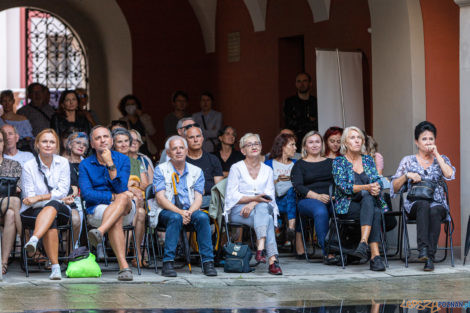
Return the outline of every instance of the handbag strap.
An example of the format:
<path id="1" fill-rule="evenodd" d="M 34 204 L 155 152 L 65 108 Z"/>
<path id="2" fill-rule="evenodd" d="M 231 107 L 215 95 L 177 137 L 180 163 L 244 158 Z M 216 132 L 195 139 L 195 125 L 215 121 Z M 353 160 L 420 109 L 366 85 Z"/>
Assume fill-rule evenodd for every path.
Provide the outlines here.
<path id="1" fill-rule="evenodd" d="M 41 163 L 39 159 L 39 154 L 35 154 L 35 158 L 37 163 L 39 172 L 42 174 L 44 182 L 49 192 L 49 194 L 52 190 L 53 189 L 49 184 L 45 174 L 41 167 Z"/>
<path id="2" fill-rule="evenodd" d="M 5 214 L 7 210 L 8 210 L 10 202 L 10 185 L 11 181 L 10 180 L 6 180 L 7 182 L 7 203 L 5 211 Z M 0 201 L 0 215 L 3 219 L 4 214 L 2 210 L 1 209 L 3 202 L 5 199 L 6 198 L 2 198 Z"/>

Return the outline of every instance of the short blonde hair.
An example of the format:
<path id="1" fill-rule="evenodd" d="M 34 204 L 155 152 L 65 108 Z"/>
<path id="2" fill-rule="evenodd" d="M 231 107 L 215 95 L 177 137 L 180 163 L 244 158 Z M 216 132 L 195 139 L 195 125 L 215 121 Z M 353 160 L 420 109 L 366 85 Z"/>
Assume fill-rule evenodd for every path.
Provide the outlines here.
<path id="1" fill-rule="evenodd" d="M 343 156 L 344 155 L 346 154 L 348 150 L 346 146 L 346 141 L 351 131 L 355 131 L 358 133 L 362 140 L 361 150 L 361 154 L 365 154 L 366 152 L 365 141 L 365 137 L 363 132 L 359 128 L 354 126 L 351 126 L 344 129 L 341 139 L 341 143 L 340 152 Z"/>
<path id="2" fill-rule="evenodd" d="M 57 134 L 53 129 L 49 128 L 47 128 L 38 133 L 36 137 L 35 136 L 34 148 L 37 153 L 39 153 L 38 145 L 42 136 L 47 133 L 51 133 L 55 138 L 56 142 L 56 154 L 59 154 L 60 148 L 60 140 Z"/>
<path id="3" fill-rule="evenodd" d="M 137 140 L 142 146 L 143 142 L 142 137 L 140 133 L 136 130 L 135 129 L 132 129 L 128 131 L 132 134 L 133 132 L 136 135 L 137 139 Z"/>
<path id="4" fill-rule="evenodd" d="M 248 138 L 253 137 L 257 138 L 261 145 L 261 140 L 259 135 L 258 134 L 250 133 L 246 133 L 245 135 L 241 137 L 240 142 L 240 149 L 242 149 L 245 145 Z"/>
<path id="5" fill-rule="evenodd" d="M 308 138 L 314 135 L 318 135 L 320 138 L 322 145 L 321 151 L 320 154 L 323 155 L 324 155 L 325 148 L 325 144 L 322 135 L 317 131 L 312 130 L 312 131 L 309 132 L 303 137 L 301 145 L 301 155 L 303 159 L 307 157 L 307 151 L 305 148 L 306 142 Z"/>

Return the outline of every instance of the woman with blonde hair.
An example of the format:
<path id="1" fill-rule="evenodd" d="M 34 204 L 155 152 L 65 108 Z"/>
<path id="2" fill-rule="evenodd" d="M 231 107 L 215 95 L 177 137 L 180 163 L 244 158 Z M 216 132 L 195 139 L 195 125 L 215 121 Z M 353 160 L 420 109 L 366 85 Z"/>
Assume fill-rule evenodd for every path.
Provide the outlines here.
<path id="1" fill-rule="evenodd" d="M 336 212 L 340 217 L 359 221 L 361 226 L 361 239 L 359 244 L 353 254 L 358 257 L 364 262 L 368 260 L 368 252 L 369 246 L 371 251 L 370 269 L 374 271 L 385 271 L 385 266 L 380 256 L 379 249 L 379 245 L 381 233 L 381 210 L 387 210 L 386 202 L 381 198 L 381 191 L 383 187 L 382 182 L 376 168 L 373 158 L 366 154 L 365 137 L 362 131 L 356 127 L 352 126 L 345 129 L 342 135 L 340 152 L 342 155 L 336 158 L 333 162 L 333 175 L 336 187 L 335 192 Z"/>
<path id="2" fill-rule="evenodd" d="M 31 159 L 24 164 L 22 175 L 22 192 L 23 204 L 20 211 L 23 224 L 26 227 L 35 229 L 29 241 L 25 245 L 26 251 L 30 254 L 35 253 L 38 242 L 42 237 L 44 247 L 52 265 L 50 279 L 53 280 L 60 280 L 62 276 L 58 260 L 58 249 L 59 241 L 57 227 L 68 223 L 71 215 L 71 211 L 70 206 L 74 201 L 72 196 L 67 196 L 70 188 L 70 170 L 69 163 L 67 159 L 58 155 L 59 151 L 59 137 L 53 129 L 45 129 L 36 136 L 34 147 L 38 154 L 35 159 Z"/>
<path id="3" fill-rule="evenodd" d="M 316 131 L 310 131 L 304 137 L 302 141 L 302 159 L 296 162 L 292 170 L 292 182 L 299 197 L 297 208 L 300 215 L 309 217 L 314 220 L 316 236 L 323 253 L 325 264 L 335 264 L 337 260 L 334 255 L 327 255 L 325 249 L 325 240 L 328 230 L 330 206 L 329 187 L 333 182 L 332 171 L 333 159 L 322 156 L 324 151 L 325 146 L 321 134 Z M 298 259 L 304 258 L 306 253 L 302 244 L 301 230 L 298 224 L 296 229 L 297 233 L 296 247 Z"/>

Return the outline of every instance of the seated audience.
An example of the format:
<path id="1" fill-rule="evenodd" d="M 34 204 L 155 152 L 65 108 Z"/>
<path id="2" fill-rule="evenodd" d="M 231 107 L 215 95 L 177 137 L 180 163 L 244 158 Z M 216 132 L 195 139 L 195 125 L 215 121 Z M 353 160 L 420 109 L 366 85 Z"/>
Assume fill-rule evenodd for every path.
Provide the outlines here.
<path id="1" fill-rule="evenodd" d="M 144 209 L 144 205 L 143 192 L 149 183 L 145 174 L 138 160 L 134 158 L 129 158 L 130 162 L 130 178 L 128 182 L 128 190 L 132 192 L 134 196 L 133 199 L 136 205 L 136 213 L 132 224 L 135 226 L 135 232 L 137 247 L 140 247 L 145 231 L 145 220 L 146 212 Z M 132 137 L 129 131 L 123 128 L 119 128 L 112 131 L 113 149 L 118 152 L 128 156 L 130 147 L 132 143 Z M 141 266 L 142 262 L 140 249 L 137 249 L 138 258 Z M 137 268 L 137 264 L 132 263 Z"/>
<path id="2" fill-rule="evenodd" d="M 56 111 L 49 105 L 49 99 L 48 101 L 49 93 L 48 88 L 41 84 L 37 83 L 31 83 L 27 88 L 27 96 L 30 101 L 29 103 L 18 110 L 17 113 L 26 117 L 29 121 L 32 127 L 32 132 L 34 137 L 36 137 L 38 133 L 45 129 L 50 127 L 52 117 Z"/>
<path id="3" fill-rule="evenodd" d="M 70 206 L 74 201 L 72 196 L 67 196 L 70 188 L 70 169 L 68 160 L 58 155 L 59 149 L 59 138 L 53 129 L 45 129 L 36 136 L 35 143 L 35 149 L 38 153 L 37 157 L 25 163 L 22 173 L 22 193 L 23 203 L 20 212 L 23 225 L 29 228 L 34 228 L 34 232 L 25 246 L 26 251 L 30 254 L 34 254 L 36 252 L 38 241 L 43 238 L 43 244 L 47 255 L 52 265 L 51 269 L 52 273 L 49 277 L 52 280 L 58 280 L 62 279 L 60 266 L 58 262 L 58 252 L 59 240 L 57 227 L 69 223 L 71 212 Z"/>
<path id="4" fill-rule="evenodd" d="M 91 127 L 93 127 L 98 124 L 98 118 L 96 114 L 88 105 L 89 98 L 86 89 L 82 88 L 77 88 L 76 87 L 75 92 L 78 96 L 79 104 L 78 106 L 80 111 L 81 111 L 88 121 Z"/>
<path id="5" fill-rule="evenodd" d="M 9 124 L 15 126 L 18 132 L 19 136 L 19 141 L 20 149 L 22 149 L 30 151 L 32 147 L 32 140 L 34 137 L 32 133 L 32 129 L 31 125 L 29 121 L 24 115 L 16 114 L 14 108 L 15 102 L 14 93 L 10 90 L 5 90 L 0 93 L 0 102 L 3 107 L 4 113 L 1 117 L 0 122 L 0 126 L 3 126 L 5 124 Z"/>
<path id="6" fill-rule="evenodd" d="M 19 135 L 16 129 L 13 125 L 6 124 L 1 127 L 1 129 L 4 134 L 4 158 L 10 159 L 19 162 L 22 168 L 26 162 L 34 158 L 34 156 L 31 152 L 25 151 L 21 151 L 17 149 L 17 144 L 19 140 Z"/>
<path id="7" fill-rule="evenodd" d="M 194 113 L 192 116 L 194 120 L 198 123 L 203 131 L 204 142 L 203 145 L 203 150 L 206 152 L 213 153 L 218 145 L 218 134 L 222 126 L 222 114 L 219 112 L 212 109 L 214 98 L 210 92 L 206 91 L 201 94 L 200 102 L 201 112 Z"/>
<path id="8" fill-rule="evenodd" d="M 74 198 L 74 202 L 71 206 L 72 210 L 72 219 L 74 230 L 74 238 L 78 239 L 80 234 L 81 226 L 81 222 L 83 219 L 83 210 L 79 188 L 79 165 L 86 155 L 89 145 L 88 136 L 83 132 L 73 132 L 67 139 L 65 149 L 63 156 L 68 159 L 70 167 L 70 177 L 71 193 L 69 190 L 69 194 L 72 194 Z"/>
<path id="9" fill-rule="evenodd" d="M 343 128 L 333 126 L 333 127 L 328 128 L 323 137 L 323 142 L 325 143 L 325 147 L 324 156 L 331 159 L 335 159 L 338 156 L 340 156 L 341 137 L 343 132 Z"/>
<path id="10" fill-rule="evenodd" d="M 329 213 L 331 209 L 329 193 L 329 186 L 333 183 L 332 168 L 333 160 L 322 156 L 325 145 L 319 132 L 315 131 L 309 131 L 302 140 L 302 159 L 297 161 L 292 170 L 292 183 L 299 196 L 298 207 L 299 214 L 313 219 L 314 223 L 316 236 L 324 257 L 325 264 L 335 264 L 337 261 L 334 255 L 327 255 L 325 248 L 325 239 L 328 232 L 329 218 Z M 297 233 L 296 247 L 298 258 L 305 258 L 305 252 L 302 243 L 301 230 L 298 224 Z"/>
<path id="11" fill-rule="evenodd" d="M 404 196 L 404 207 L 410 219 L 415 219 L 417 223 L 417 244 L 419 252 L 418 260 L 425 261 L 424 271 L 433 271 L 435 267 L 433 263 L 436 251 L 441 228 L 441 223 L 447 216 L 449 209 L 446 200 L 446 195 L 442 186 L 439 182 L 442 180 L 451 180 L 455 179 L 455 170 L 447 156 L 439 154 L 436 144 L 436 137 L 437 131 L 435 126 L 431 123 L 427 121 L 423 121 L 416 126 L 415 131 L 415 143 L 418 149 L 417 154 L 406 156 L 402 159 L 396 172 L 392 179 L 391 195 L 408 190 L 416 183 L 423 181 L 430 181 L 435 183 L 433 198 L 431 201 L 424 200 L 411 201 Z"/>
<path id="12" fill-rule="evenodd" d="M 66 90 L 61 93 L 59 100 L 59 106 L 56 114 L 53 115 L 51 121 L 51 126 L 56 132 L 61 139 L 65 132 L 67 137 L 71 132 L 76 131 L 84 132 L 88 134 L 90 130 L 90 123 L 79 108 L 78 105 L 78 97 L 74 90 Z"/>
<path id="13" fill-rule="evenodd" d="M 244 160 L 244 155 L 239 151 L 234 148 L 235 143 L 236 139 L 236 131 L 233 127 L 229 126 L 225 126 L 218 132 L 219 145 L 219 149 L 214 154 L 219 160 L 221 164 L 223 172 L 223 176 L 227 178 L 231 166 L 239 161 Z"/>
<path id="14" fill-rule="evenodd" d="M 128 189 L 128 184 L 130 173 L 130 162 L 128 157 L 111 149 L 113 142 L 110 131 L 105 126 L 97 125 L 90 131 L 90 139 L 91 147 L 95 149 L 95 153 L 81 162 L 79 166 L 79 185 L 83 199 L 86 203 L 86 212 L 88 216 L 88 223 L 92 226 L 97 228 L 89 231 L 88 236 L 91 245 L 95 247 L 102 242 L 102 237 L 106 232 L 119 264 L 118 280 L 125 281 L 133 280 L 132 270 L 129 268 L 126 258 L 125 236 L 122 227 L 132 224 L 136 209 L 132 199 L 134 195 Z"/>
<path id="15" fill-rule="evenodd" d="M 274 228 L 277 224 L 277 218 L 279 214 L 275 200 L 275 190 L 274 185 L 273 172 L 271 168 L 261 162 L 260 156 L 262 147 L 260 138 L 258 134 L 247 133 L 240 139 L 240 147 L 242 152 L 245 156 L 245 160 L 237 162 L 231 167 L 228 178 L 225 198 L 224 213 L 229 222 L 244 224 L 254 228 L 257 238 L 257 249 L 255 260 L 258 262 L 266 263 L 266 258 L 262 250 L 266 249 L 266 254 L 269 260 L 269 274 L 282 275 L 282 271 L 277 260 L 278 254 Z"/>
<path id="16" fill-rule="evenodd" d="M 291 171 L 295 161 L 291 158 L 294 156 L 296 149 L 296 139 L 294 135 L 288 134 L 279 134 L 274 140 L 273 146 L 270 153 L 270 158 L 264 163 L 273 169 L 273 176 L 276 196 L 275 199 L 280 213 L 284 213 L 287 215 L 288 223 L 286 228 L 287 238 L 289 241 L 293 241 L 295 234 L 296 204 L 296 195 L 291 180 Z"/>
<path id="17" fill-rule="evenodd" d="M 8 194 L 0 194 L 0 223 L 3 227 L 1 246 L 1 257 L 2 275 L 7 274 L 9 256 L 15 241 L 17 233 L 21 234 L 21 221 L 19 213 L 21 204 L 20 198 L 16 196 L 16 192 L 14 192 L 8 200 Z M 4 132 L 0 132 L 0 176 L 5 177 L 11 177 L 20 178 L 22 170 L 21 165 L 16 161 L 4 158 L 3 154 L 5 142 L 4 140 L 5 136 Z M 20 181 L 18 180 L 16 191 L 19 191 Z"/>
<path id="18" fill-rule="evenodd" d="M 127 95 L 121 99 L 118 107 L 123 117 L 120 119 L 127 121 L 129 125 L 128 129 L 134 129 L 138 131 L 144 139 L 141 149 L 144 154 L 149 155 L 154 155 L 157 153 L 155 145 L 151 140 L 150 136 L 153 136 L 156 132 L 155 128 L 150 115 L 142 111 L 142 105 L 140 100 L 136 96 L 132 95 Z"/>
<path id="19" fill-rule="evenodd" d="M 145 175 L 147 180 L 149 183 L 153 180 L 154 168 L 152 162 L 149 157 L 139 152 L 141 147 L 143 143 L 142 138 L 139 132 L 133 129 L 129 131 L 132 137 L 132 143 L 129 149 L 129 153 L 128 154 L 129 158 L 137 159 L 140 163 L 141 169 L 141 175 Z"/>
<path id="20" fill-rule="evenodd" d="M 184 137 L 184 133 L 185 129 L 195 126 L 199 127 L 199 124 L 196 123 L 192 117 L 184 117 L 178 121 L 176 127 L 176 131 L 178 135 Z M 168 157 L 165 149 L 163 149 L 159 162 L 159 164 L 160 164 L 167 161 Z"/>
<path id="21" fill-rule="evenodd" d="M 361 240 L 353 254 L 358 257 L 364 262 L 368 259 L 368 252 L 369 246 L 371 251 L 370 268 L 373 271 L 385 271 L 385 266 L 380 256 L 379 247 L 381 232 L 381 210 L 387 209 L 386 204 L 381 195 L 382 183 L 378 174 L 372 157 L 365 155 L 365 137 L 361 130 L 356 127 L 352 126 L 345 129 L 341 138 L 341 147 L 340 152 L 342 155 L 334 159 L 333 164 L 333 175 L 336 187 L 335 191 L 336 213 L 342 218 L 358 220 L 361 226 Z"/>
<path id="22" fill-rule="evenodd" d="M 166 227 L 162 275 L 168 277 L 176 277 L 177 273 L 174 269 L 174 261 L 178 242 L 183 225 L 191 225 L 195 228 L 197 235 L 197 241 L 202 261 L 203 272 L 207 276 L 217 276 L 217 272 L 214 267 L 214 260 L 209 216 L 200 210 L 202 202 L 202 196 L 204 192 L 204 175 L 199 167 L 186 162 L 188 147 L 186 140 L 179 136 L 172 136 L 166 141 L 165 148 L 170 158 L 167 162 L 160 164 L 156 167 L 153 182 L 156 194 L 156 199 L 159 210 L 159 222 Z"/>
<path id="23" fill-rule="evenodd" d="M 212 187 L 223 179 L 223 175 L 222 168 L 218 159 L 213 154 L 203 151 L 202 147 L 205 139 L 203 136 L 202 129 L 196 126 L 192 126 L 184 131 L 187 143 L 188 143 L 188 153 L 186 158 L 186 162 L 194 165 L 202 169 L 205 178 L 204 193 L 202 199 L 202 208 L 208 208 L 210 203 L 211 191 Z"/>
<path id="24" fill-rule="evenodd" d="M 179 90 L 174 92 L 172 96 L 172 102 L 174 111 L 165 116 L 164 121 L 164 128 L 166 137 L 177 134 L 178 133 L 174 130 L 177 129 L 177 124 L 179 120 L 185 117 L 191 117 L 186 111 L 188 100 L 188 96 L 186 92 Z"/>

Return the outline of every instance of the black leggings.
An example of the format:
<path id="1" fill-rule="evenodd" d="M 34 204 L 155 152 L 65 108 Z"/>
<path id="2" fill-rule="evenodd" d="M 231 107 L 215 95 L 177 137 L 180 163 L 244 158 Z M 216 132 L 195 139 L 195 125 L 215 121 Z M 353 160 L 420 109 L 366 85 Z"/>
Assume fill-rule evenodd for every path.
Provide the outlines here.
<path id="1" fill-rule="evenodd" d="M 50 228 L 55 230 L 59 226 L 66 225 L 69 221 L 71 215 L 71 211 L 69 207 L 62 203 L 56 200 L 53 200 L 49 202 L 43 207 L 35 208 L 31 207 L 24 211 L 20 214 L 22 222 L 25 227 L 34 229 L 36 220 L 37 217 L 44 207 L 52 206 L 56 209 L 57 213 L 56 217 L 53 222 Z"/>
<path id="2" fill-rule="evenodd" d="M 367 191 L 362 193 L 362 199 L 359 201 L 351 201 L 349 209 L 347 213 L 338 217 L 342 218 L 351 219 L 359 221 L 361 226 L 371 226 L 371 229 L 368 242 L 380 242 L 381 224 L 381 209 L 377 208 L 375 204 L 375 200 Z"/>
<path id="3" fill-rule="evenodd" d="M 418 250 L 421 251 L 424 247 L 428 248 L 428 254 L 430 257 L 434 257 L 436 250 L 441 228 L 441 223 L 446 217 L 446 208 L 441 205 L 430 207 L 430 202 L 422 200 L 419 200 L 414 203 L 410 210 L 410 214 L 407 214 L 409 219 L 415 219 L 417 226 L 417 240 Z"/>

